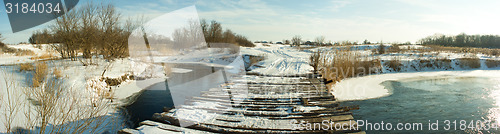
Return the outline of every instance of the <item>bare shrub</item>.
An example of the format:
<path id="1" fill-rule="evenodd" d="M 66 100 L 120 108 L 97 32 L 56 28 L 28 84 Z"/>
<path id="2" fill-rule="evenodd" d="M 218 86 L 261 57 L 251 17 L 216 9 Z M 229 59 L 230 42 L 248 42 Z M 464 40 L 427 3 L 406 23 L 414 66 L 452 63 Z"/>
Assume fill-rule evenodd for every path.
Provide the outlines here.
<path id="1" fill-rule="evenodd" d="M 317 51 L 312 53 L 310 57 L 309 58 L 309 66 L 310 64 L 313 68 L 315 73 L 316 72 L 318 71 L 318 67 L 320 63 L 320 59 L 321 55 L 322 52 L 319 50 Z"/>
<path id="2" fill-rule="evenodd" d="M 487 54 L 489 55 L 494 56 L 499 56 L 500 54 L 500 49 L 494 49 L 490 50 L 491 51 Z"/>
<path id="3" fill-rule="evenodd" d="M 398 72 L 402 70 L 403 64 L 402 64 L 400 59 L 398 58 L 394 58 L 391 60 L 389 60 L 384 63 L 384 65 L 390 68 L 394 71 Z"/>
<path id="4" fill-rule="evenodd" d="M 79 90 L 64 86 L 61 80 L 53 79 L 48 79 L 43 81 L 43 85 L 39 87 L 25 88 L 24 93 L 35 105 L 32 110 L 25 111 L 25 115 L 33 115 L 29 121 L 31 125 L 26 127 L 29 128 L 35 133 L 93 133 L 102 132 L 105 127 L 110 125 L 109 121 L 111 117 L 106 115 L 110 105 L 106 100 L 100 97 L 89 96 L 82 94 Z"/>
<path id="5" fill-rule="evenodd" d="M 382 42 L 379 46 L 377 52 L 378 50 L 378 54 L 384 54 L 386 52 L 385 48 L 385 44 L 384 46 Z"/>
<path id="6" fill-rule="evenodd" d="M 446 58 L 436 58 L 435 61 L 435 66 L 438 68 L 445 69 L 449 69 L 453 68 L 451 66 L 451 60 L 445 57 Z"/>
<path id="7" fill-rule="evenodd" d="M 35 53 L 34 52 L 30 50 L 16 49 L 14 53 L 16 56 L 26 56 L 35 55 Z"/>
<path id="8" fill-rule="evenodd" d="M 434 67 L 434 64 L 430 61 L 432 60 L 421 60 L 419 61 L 420 67 L 425 67 L 430 68 Z"/>
<path id="9" fill-rule="evenodd" d="M 20 72 L 27 71 L 33 71 L 34 69 L 34 67 L 32 63 L 22 63 L 17 66 L 19 66 L 19 70 Z"/>
<path id="10" fill-rule="evenodd" d="M 2 103 L 0 105 L 5 107 L 5 111 L 2 111 L 3 115 L 4 118 L 2 119 L 5 129 L 7 133 L 11 133 L 13 130 L 14 120 L 19 117 L 17 117 L 17 112 L 19 112 L 21 104 L 22 99 L 21 94 L 17 93 L 16 90 L 18 90 L 18 85 L 13 78 L 13 74 L 7 74 L 6 72 L 2 72 L 0 75 L 3 75 L 4 79 L 0 85 L 4 85 L 5 87 L 0 90 L 4 90 L 5 94 L 0 94 L 0 99 Z"/>
<path id="11" fill-rule="evenodd" d="M 20 49 L 11 48 L 0 42 L 0 44 L 3 44 L 1 45 L 0 46 L 0 50 L 2 50 L 4 54 L 5 53 L 9 53 L 13 54 L 17 56 L 27 56 L 36 54 L 34 52 L 30 50 Z"/>
<path id="12" fill-rule="evenodd" d="M 474 58 L 458 58 L 460 64 L 459 64 L 461 68 L 469 68 L 473 69 L 480 68 L 481 66 L 480 59 L 476 57 Z"/>
<path id="13" fill-rule="evenodd" d="M 394 53 L 401 53 L 402 50 L 400 49 L 400 45 L 396 44 L 394 44 L 390 47 L 389 48 L 387 51 L 387 52 Z"/>
<path id="14" fill-rule="evenodd" d="M 302 37 L 299 35 L 295 35 L 291 40 L 292 44 L 290 45 L 295 46 L 296 46 L 300 48 L 300 46 L 302 42 Z"/>
<path id="15" fill-rule="evenodd" d="M 423 49 L 421 50 L 426 52 L 439 51 L 444 51 L 456 53 L 465 53 L 480 54 L 478 53 L 485 54 L 491 56 L 499 56 L 500 54 L 500 49 L 494 48 L 483 48 L 465 47 L 457 47 L 445 46 L 431 45 L 427 45 L 426 46 L 431 48 L 429 49 Z"/>
<path id="16" fill-rule="evenodd" d="M 54 56 L 50 53 L 45 53 L 39 56 L 35 56 L 30 58 L 32 60 L 48 59 L 56 58 L 54 57 L 56 56 Z"/>
<path id="17" fill-rule="evenodd" d="M 32 81 L 32 87 L 39 87 L 41 84 L 45 79 L 48 73 L 48 68 L 46 63 L 44 62 L 39 62 L 37 63 L 36 64 L 36 68 L 33 74 Z"/>
<path id="18" fill-rule="evenodd" d="M 372 60 L 364 59 L 354 52 L 352 52 L 348 49 L 344 49 L 342 50 L 336 50 L 324 53 L 322 53 L 326 56 L 321 56 L 320 60 L 318 60 L 322 63 L 318 63 L 319 67 L 318 71 L 325 79 L 330 80 L 334 82 L 338 82 L 346 78 L 362 76 L 380 72 L 380 62 L 377 60 Z M 332 58 L 326 58 L 330 56 Z"/>
<path id="19" fill-rule="evenodd" d="M 488 68 L 492 68 L 499 67 L 500 65 L 500 61 L 496 60 L 488 59 L 485 61 L 485 65 L 486 64 Z"/>
<path id="20" fill-rule="evenodd" d="M 59 69 L 58 68 L 54 68 L 53 73 L 53 74 L 55 77 L 55 78 L 59 79 L 63 77 L 62 71 Z"/>

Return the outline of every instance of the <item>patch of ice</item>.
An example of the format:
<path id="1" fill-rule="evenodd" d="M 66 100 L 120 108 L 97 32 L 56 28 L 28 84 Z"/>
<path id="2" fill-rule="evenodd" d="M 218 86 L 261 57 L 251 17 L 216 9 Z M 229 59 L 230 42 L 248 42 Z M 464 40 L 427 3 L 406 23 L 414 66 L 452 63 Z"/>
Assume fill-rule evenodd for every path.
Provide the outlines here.
<path id="1" fill-rule="evenodd" d="M 311 111 L 324 109 L 324 107 L 314 106 L 313 107 L 309 106 L 304 106 L 300 105 L 296 107 L 295 106 L 294 111 L 306 112 L 310 112 Z"/>
<path id="2" fill-rule="evenodd" d="M 177 109 L 175 112 L 175 116 L 179 118 L 180 119 L 192 121 L 197 122 L 204 122 L 208 120 L 215 119 L 216 113 L 210 113 L 205 110 L 197 109 Z"/>
<path id="3" fill-rule="evenodd" d="M 500 70 L 473 70 L 469 71 L 450 71 L 428 72 L 399 73 L 393 73 L 376 75 L 372 75 L 361 77 L 345 79 L 338 83 L 332 86 L 332 94 L 340 101 L 362 100 L 378 98 L 390 95 L 392 94 L 385 86 L 381 85 L 382 82 L 392 80 L 399 80 L 408 78 L 419 77 L 424 77 L 447 76 L 460 76 L 483 77 L 487 77 L 496 78 L 500 77 Z"/>

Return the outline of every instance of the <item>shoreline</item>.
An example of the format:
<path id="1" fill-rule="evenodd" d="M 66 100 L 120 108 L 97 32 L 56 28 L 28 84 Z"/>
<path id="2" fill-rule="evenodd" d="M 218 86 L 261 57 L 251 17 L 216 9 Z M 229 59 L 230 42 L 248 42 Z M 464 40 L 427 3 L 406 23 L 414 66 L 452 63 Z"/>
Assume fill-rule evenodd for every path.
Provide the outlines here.
<path id="1" fill-rule="evenodd" d="M 400 80 L 409 78 L 422 77 L 450 76 L 467 76 L 496 78 L 500 78 L 500 71 L 497 67 L 496 69 L 482 70 L 460 70 L 438 71 L 412 72 L 408 72 L 388 73 L 372 75 L 365 76 L 345 79 L 336 84 L 331 87 L 331 93 L 336 97 L 338 101 L 354 101 L 361 100 L 374 99 L 388 96 L 392 94 L 389 89 L 382 85 L 383 82 L 390 81 Z"/>

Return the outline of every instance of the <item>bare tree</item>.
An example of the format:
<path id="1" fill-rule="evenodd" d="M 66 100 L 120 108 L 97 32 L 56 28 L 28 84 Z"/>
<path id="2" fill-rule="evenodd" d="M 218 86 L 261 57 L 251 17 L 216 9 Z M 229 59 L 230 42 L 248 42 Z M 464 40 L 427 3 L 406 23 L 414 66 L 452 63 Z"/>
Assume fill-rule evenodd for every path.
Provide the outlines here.
<path id="1" fill-rule="evenodd" d="M 77 52 L 78 48 L 77 43 L 78 37 L 77 33 L 78 25 L 76 25 L 78 21 L 77 13 L 76 10 L 71 10 L 66 13 L 55 20 L 55 24 L 51 26 L 52 31 L 54 32 L 55 38 L 57 38 L 60 43 L 59 45 L 53 45 L 56 49 L 61 54 L 62 58 L 69 58 L 72 60 L 76 60 Z"/>
<path id="2" fill-rule="evenodd" d="M 235 36 L 233 32 L 231 30 L 227 29 L 223 34 L 223 38 L 224 42 L 233 43 L 237 42 L 236 41 Z"/>
<path id="3" fill-rule="evenodd" d="M 371 42 L 369 42 L 366 38 L 363 42 L 363 44 L 371 44 Z"/>
<path id="4" fill-rule="evenodd" d="M 176 50 L 178 48 L 185 48 L 192 47 L 199 48 L 202 42 L 205 42 L 203 34 L 202 29 L 200 29 L 200 23 L 196 21 L 190 20 L 188 25 L 189 26 L 176 29 L 172 35 L 173 40 L 175 45 Z M 223 41 L 222 35 L 221 33 L 220 37 L 212 37 L 212 39 L 217 38 L 216 40 Z M 205 47 L 207 46 L 202 46 Z"/>
<path id="5" fill-rule="evenodd" d="M 249 47 L 254 47 L 255 45 L 244 36 L 235 33 L 228 29 L 227 29 L 223 33 L 223 29 L 220 23 L 214 20 L 213 19 L 209 25 L 206 21 L 207 20 L 202 19 L 199 24 L 200 27 L 203 32 L 198 32 L 204 34 L 205 39 L 207 43 L 232 43 L 236 44 L 240 46 Z"/>
<path id="6" fill-rule="evenodd" d="M 81 43 L 81 48 L 83 52 L 83 57 L 87 59 L 91 59 L 93 54 L 92 51 L 95 50 L 97 37 L 98 37 L 98 22 L 94 14 L 96 14 L 98 10 L 98 8 L 91 3 L 88 3 L 88 4 L 81 8 L 81 10 L 78 10 L 78 15 L 80 15 L 81 19 L 81 28 L 80 33 L 79 31 L 81 37 L 87 37 L 85 38 L 79 38 Z M 90 64 L 92 64 L 92 60 L 90 60 Z"/>
<path id="7" fill-rule="evenodd" d="M 290 44 L 290 40 L 283 40 L 283 43 L 287 45 Z"/>
<path id="8" fill-rule="evenodd" d="M 296 35 L 292 38 L 291 43 L 292 41 L 292 46 L 296 46 L 300 47 L 300 46 L 302 42 L 302 37 L 300 35 Z"/>
<path id="9" fill-rule="evenodd" d="M 208 37 L 207 42 L 214 42 L 218 43 L 222 42 L 222 31 L 223 31 L 220 23 L 214 20 L 213 21 L 212 20 L 209 28 L 208 31 Z"/>
<path id="10" fill-rule="evenodd" d="M 90 59 L 90 61 L 85 60 L 84 65 L 93 63 L 91 58 L 97 55 L 101 55 L 106 59 L 111 60 L 116 58 L 120 58 L 128 56 L 128 38 L 135 25 L 132 21 L 127 20 L 124 24 L 120 20 L 121 16 L 120 15 L 112 4 L 106 4 L 102 3 L 98 5 L 89 2 L 87 5 L 72 10 L 58 18 L 51 28 L 51 30 L 60 45 L 54 45 L 55 49 L 60 52 L 63 58 L 70 58 L 75 61 L 79 53 L 82 53 L 84 59 Z"/>
<path id="11" fill-rule="evenodd" d="M 383 41 L 381 41 L 378 49 L 378 53 L 380 54 L 384 54 L 385 52 L 385 44 L 384 46 Z"/>
<path id="12" fill-rule="evenodd" d="M 323 45 L 325 42 L 325 36 L 319 36 L 315 38 L 315 42 L 319 44 L 317 45 Z"/>

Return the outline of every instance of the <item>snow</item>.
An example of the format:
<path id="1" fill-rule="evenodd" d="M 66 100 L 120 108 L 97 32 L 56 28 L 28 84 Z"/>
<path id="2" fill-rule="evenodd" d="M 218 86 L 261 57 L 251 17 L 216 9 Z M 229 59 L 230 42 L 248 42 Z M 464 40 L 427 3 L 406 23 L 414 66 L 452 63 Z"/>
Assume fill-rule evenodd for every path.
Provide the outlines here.
<path id="1" fill-rule="evenodd" d="M 420 49 L 427 48 L 421 45 L 400 45 L 399 48 L 402 49 Z"/>
<path id="2" fill-rule="evenodd" d="M 392 93 L 385 86 L 381 85 L 382 82 L 389 81 L 393 81 L 405 79 L 409 78 L 422 77 L 450 76 L 468 76 L 481 77 L 500 78 L 500 70 L 465 70 L 461 71 L 448 71 L 426 72 L 397 73 L 380 74 L 378 75 L 372 75 L 361 77 L 345 79 L 338 83 L 333 86 L 332 92 L 339 101 L 364 100 L 378 98 L 391 95 Z"/>
<path id="3" fill-rule="evenodd" d="M 259 66 L 263 66 L 263 68 L 255 68 L 249 72 L 255 72 L 267 75 L 289 75 L 310 73 L 314 69 L 308 64 L 310 53 L 298 50 L 298 49 L 290 47 L 289 45 L 281 45 L 277 44 L 268 46 L 264 46 L 260 43 L 255 43 L 257 47 L 241 47 L 241 54 L 246 54 L 258 56 L 264 56 L 266 59 L 258 63 Z"/>
<path id="4" fill-rule="evenodd" d="M 17 45 L 7 45 L 7 47 L 16 49 L 29 50 L 34 52 L 34 55 L 16 56 L 14 54 L 10 53 L 0 53 L 0 65 L 7 65 L 23 63 L 30 63 L 36 61 L 30 58 L 32 58 L 32 57 L 45 55 L 46 54 L 54 56 L 58 56 L 59 54 L 52 49 L 50 45 L 51 44 L 40 44 L 41 48 L 42 49 L 36 48 L 30 44 L 21 44 Z"/>
<path id="5" fill-rule="evenodd" d="M 139 134 L 157 134 L 166 133 L 167 131 L 156 126 L 152 126 L 144 125 L 137 128 L 139 132 Z M 168 131 L 168 133 L 175 134 L 185 134 L 181 132 L 176 132 Z"/>
<path id="6" fill-rule="evenodd" d="M 57 55 L 56 51 L 54 51 L 50 45 L 53 45 L 51 44 L 40 44 L 40 48 L 36 48 L 34 45 L 30 44 L 20 44 L 18 45 L 7 45 L 8 47 L 18 49 L 29 50 L 34 52 L 36 56 L 40 56 L 44 54 L 50 54 Z"/>
<path id="7" fill-rule="evenodd" d="M 345 79 L 332 86 L 332 94 L 340 101 L 360 100 L 377 98 L 392 95 L 390 91 L 380 83 L 392 80 L 399 80 L 416 77 L 453 76 L 500 77 L 500 70 L 485 68 L 484 59 L 500 59 L 496 57 L 492 57 L 481 54 L 473 54 L 442 52 L 431 52 L 417 53 L 413 52 L 393 53 L 378 55 L 372 55 L 371 49 L 377 48 L 379 45 L 359 45 L 350 48 L 363 56 L 373 59 L 389 60 L 402 59 L 404 66 L 403 73 L 395 73 L 384 66 L 381 74 Z M 139 93 L 143 89 L 159 82 L 163 82 L 168 78 L 164 73 L 165 67 L 158 64 L 150 64 L 137 60 L 133 57 L 109 61 L 98 59 L 93 60 L 98 65 L 82 66 L 79 61 L 61 60 L 54 60 L 49 63 L 49 68 L 59 68 L 63 74 L 64 83 L 75 89 L 87 89 L 79 91 L 84 95 L 93 98 L 104 92 L 113 92 L 114 100 L 112 104 L 118 106 L 130 103 L 129 97 Z M 340 47 L 320 47 L 301 50 L 287 45 L 271 44 L 267 46 L 257 42 L 255 47 L 240 47 L 240 54 L 233 54 L 228 50 L 213 48 L 178 51 L 176 55 L 168 56 L 154 56 L 153 60 L 157 63 L 200 63 L 213 66 L 225 67 L 228 73 L 237 73 L 241 71 L 241 63 L 245 60 L 241 55 L 265 56 L 264 60 L 251 67 L 251 72 L 269 75 L 290 75 L 311 73 L 312 68 L 309 64 L 309 57 L 312 52 L 319 50 L 331 50 L 336 49 Z M 182 119 L 198 122 L 217 122 L 214 118 L 237 118 L 235 117 L 211 113 L 203 109 L 229 110 L 215 102 L 193 102 L 191 106 L 182 106 L 177 109 L 176 116 Z M 465 70 L 452 63 L 453 71 L 444 71 L 440 69 L 417 66 L 420 70 L 411 70 L 410 65 L 417 65 L 419 60 L 427 60 L 435 58 L 458 59 L 458 58 L 477 57 L 481 59 L 481 70 Z M 25 81 L 27 73 L 17 72 L 17 66 L 2 66 L 0 73 L 0 94 L 4 99 L 6 93 L 4 80 L 9 78 L 21 87 L 28 87 Z M 282 78 L 278 77 L 266 78 L 258 78 L 258 76 L 243 76 L 233 79 L 232 84 L 223 85 L 220 87 L 246 87 L 244 83 L 248 81 L 265 83 L 300 82 L 300 78 Z M 269 128 L 279 128 L 284 125 L 289 125 L 289 121 L 281 121 L 274 124 L 265 124 L 267 119 L 258 117 L 237 117 L 243 119 L 241 124 L 265 126 Z M 149 77 L 145 80 L 127 80 L 116 86 L 110 87 L 100 79 L 105 69 L 103 77 L 118 78 L 126 74 L 131 74 L 138 77 Z M 11 54 L 0 54 L 0 65 L 35 62 L 29 56 L 15 56 Z M 266 94 L 253 94 L 243 93 L 234 95 L 235 98 L 258 97 L 288 98 L 300 95 L 299 93 L 277 94 L 270 92 Z M 55 54 L 46 43 L 41 50 L 30 45 L 8 45 L 13 48 L 31 50 L 38 56 L 45 54 Z M 312 107 L 300 106 L 293 110 L 307 112 L 324 109 L 323 107 Z M 27 121 L 22 112 L 17 112 L 15 124 L 19 125 Z M 194 70 L 172 66 L 170 71 L 178 73 L 188 73 Z M 183 86 L 193 86 L 203 82 L 193 81 L 177 88 L 172 86 L 172 93 L 184 91 L 179 89 Z M 211 74 L 205 78 L 217 81 L 223 81 L 215 78 L 220 78 L 221 72 L 216 72 L 212 78 Z M 5 105 L 3 102 L 0 106 L 0 118 L 4 119 Z M 401 46 L 401 48 L 420 49 L 424 46 L 415 45 Z M 142 132 L 158 132 L 160 131 L 141 127 Z M 118 111 L 112 107 L 107 115 L 111 115 Z M 179 93 L 178 100 L 187 98 Z M 29 110 L 21 106 L 20 111 Z M 0 132 L 5 132 L 4 128 L 0 127 Z M 214 92 L 221 89 L 209 89 Z M 19 90 L 13 94 L 22 94 Z M 0 126 L 5 125 L 0 122 Z"/>
<path id="8" fill-rule="evenodd" d="M 179 118 L 180 119 L 197 122 L 205 122 L 208 120 L 210 120 L 215 119 L 215 118 L 217 114 L 215 113 L 209 113 L 205 110 L 199 109 L 188 109 L 180 108 L 182 109 L 177 109 L 175 112 L 175 116 Z"/>
<path id="9" fill-rule="evenodd" d="M 33 56 L 15 56 L 11 54 L 2 54 L 4 55 L 0 55 L 0 65 L 16 64 L 23 63 L 33 62 L 34 60 L 29 59 Z"/>
<path id="10" fill-rule="evenodd" d="M 305 112 L 312 112 L 310 111 L 325 109 L 324 107 L 314 106 L 313 107 L 309 106 L 304 106 L 300 105 L 296 107 L 295 106 L 294 111 Z"/>
<path id="11" fill-rule="evenodd" d="M 6 95 L 9 95 L 12 100 L 13 104 L 18 105 L 14 113 L 12 127 L 25 126 L 29 119 L 26 115 L 27 114 L 31 116 L 31 118 L 36 117 L 36 111 L 34 111 L 34 107 L 32 106 L 32 102 L 28 100 L 26 95 L 24 94 L 25 88 L 31 88 L 26 84 L 26 80 L 28 73 L 22 72 L 17 72 L 16 68 L 12 66 L 5 66 L 0 69 L 0 95 L 1 99 L 0 110 L 0 118 L 5 119 L 7 118 L 4 113 L 8 112 L 8 106 L 14 106 L 8 104 L 8 100 Z M 55 111 L 63 110 L 61 108 L 67 107 L 67 105 L 74 104 L 73 108 L 77 109 L 90 107 L 89 103 L 93 101 L 92 99 L 88 99 L 89 95 L 85 90 L 80 90 L 86 88 L 78 88 L 76 84 L 71 83 L 68 79 L 63 79 L 64 83 L 62 84 L 68 87 L 68 88 L 63 89 L 70 92 L 70 94 L 64 94 L 64 96 L 58 99 L 61 102 L 69 102 L 67 103 L 57 103 Z M 116 129 L 121 128 L 119 123 L 113 123 L 116 122 L 123 121 L 123 119 L 116 115 L 117 111 L 114 107 L 104 108 L 103 111 L 105 114 L 101 116 L 101 119 L 107 119 L 106 122 L 114 122 L 109 124 L 119 125 L 118 126 L 114 126 L 110 127 Z M 68 118 L 66 124 L 70 124 L 79 122 L 80 123 L 85 120 L 73 118 Z M 51 122 L 47 129 L 49 130 L 60 125 L 59 123 L 55 123 Z M 7 80 L 10 86 L 10 90 L 7 89 L 5 84 Z M 0 127 L 0 132 L 6 132 L 5 127 Z M 5 126 L 5 121 L 0 122 L 0 126 Z M 74 100 L 78 100 L 76 104 L 75 104 Z M 10 93 L 6 94 L 8 90 Z"/>

